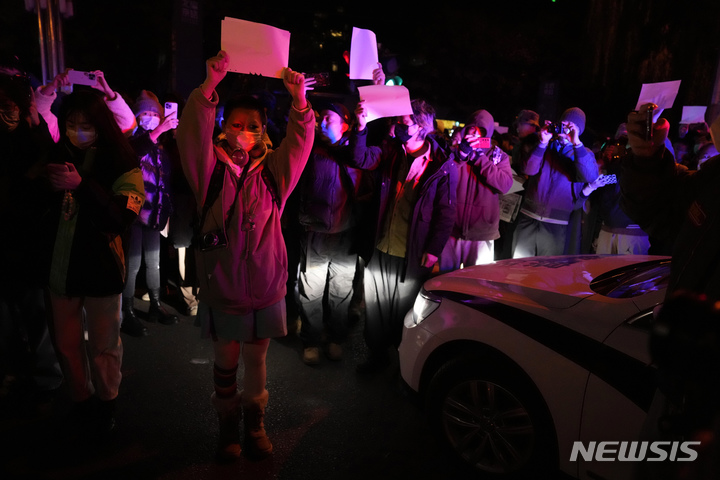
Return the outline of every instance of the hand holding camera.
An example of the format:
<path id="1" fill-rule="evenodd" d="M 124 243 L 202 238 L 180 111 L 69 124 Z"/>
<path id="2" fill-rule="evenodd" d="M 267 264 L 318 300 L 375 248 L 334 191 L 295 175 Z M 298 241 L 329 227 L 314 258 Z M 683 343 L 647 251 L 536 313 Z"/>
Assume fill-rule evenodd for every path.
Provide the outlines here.
<path id="1" fill-rule="evenodd" d="M 546 121 L 544 126 L 540 129 L 539 134 L 540 140 L 542 144 L 547 144 L 556 136 L 561 132 L 561 125 L 559 124 L 548 121 Z"/>
<path id="2" fill-rule="evenodd" d="M 561 132 L 558 136 L 563 139 L 575 146 L 580 146 L 582 143 L 579 137 L 579 133 L 577 127 L 572 122 L 568 122 L 561 125 Z"/>

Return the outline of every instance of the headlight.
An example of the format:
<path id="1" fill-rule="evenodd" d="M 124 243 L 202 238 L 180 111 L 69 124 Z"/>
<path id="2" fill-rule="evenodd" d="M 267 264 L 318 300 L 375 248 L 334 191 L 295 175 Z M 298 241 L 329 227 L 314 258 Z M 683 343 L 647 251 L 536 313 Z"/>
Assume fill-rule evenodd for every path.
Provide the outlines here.
<path id="1" fill-rule="evenodd" d="M 441 297 L 431 292 L 426 291 L 423 287 L 416 297 L 411 314 L 406 317 L 406 327 L 413 327 L 419 324 L 440 306 L 442 299 Z"/>

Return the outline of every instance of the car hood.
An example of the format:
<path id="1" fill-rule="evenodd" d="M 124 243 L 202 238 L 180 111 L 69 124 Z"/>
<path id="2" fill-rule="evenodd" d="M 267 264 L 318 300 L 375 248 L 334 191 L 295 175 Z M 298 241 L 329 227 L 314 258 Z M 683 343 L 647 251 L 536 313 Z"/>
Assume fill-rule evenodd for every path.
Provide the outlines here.
<path id="1" fill-rule="evenodd" d="M 559 309 L 569 308 L 586 298 L 595 294 L 590 288 L 590 282 L 596 277 L 611 270 L 632 264 L 657 259 L 657 257 L 632 255 L 571 255 L 550 257 L 533 257 L 497 261 L 491 264 L 469 267 L 435 277 L 425 283 L 424 288 L 429 291 L 440 292 L 444 291 L 491 299 L 503 303 L 524 304 L 531 302 L 546 308 Z"/>

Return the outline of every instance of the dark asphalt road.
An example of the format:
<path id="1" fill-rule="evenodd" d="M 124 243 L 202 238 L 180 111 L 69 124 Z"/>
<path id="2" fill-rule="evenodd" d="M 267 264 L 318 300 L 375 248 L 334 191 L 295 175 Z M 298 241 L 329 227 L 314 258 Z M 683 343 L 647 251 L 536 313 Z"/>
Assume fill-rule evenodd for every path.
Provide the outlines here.
<path id="1" fill-rule="evenodd" d="M 0 439 L 4 445 L 0 451 L 0 478 L 29 480 L 104 479 L 285 479 L 289 480 L 364 479 L 460 479 L 469 477 L 454 466 L 434 441 L 417 404 L 402 386 L 396 361 L 388 371 L 372 377 L 359 377 L 354 370 L 364 355 L 361 325 L 357 325 L 340 362 L 325 361 L 317 367 L 307 367 L 301 361 L 301 344 L 294 334 L 272 342 L 268 356 L 268 386 L 270 401 L 266 417 L 266 428 L 275 448 L 272 458 L 257 462 L 243 458 L 234 464 L 220 465 L 215 462 L 216 418 L 210 403 L 212 371 L 210 343 L 200 338 L 189 317 L 182 317 L 179 325 L 149 324 L 150 336 L 140 339 L 123 335 L 124 350 L 123 377 L 116 415 L 117 428 L 113 438 L 106 444 L 90 445 L 67 442 L 57 429 L 68 408 L 67 400 L 61 393 L 49 411 L 40 414 L 20 397 L 11 395 L 3 400 L 0 418 Z M 136 300 L 138 308 L 147 308 L 147 303 Z"/>

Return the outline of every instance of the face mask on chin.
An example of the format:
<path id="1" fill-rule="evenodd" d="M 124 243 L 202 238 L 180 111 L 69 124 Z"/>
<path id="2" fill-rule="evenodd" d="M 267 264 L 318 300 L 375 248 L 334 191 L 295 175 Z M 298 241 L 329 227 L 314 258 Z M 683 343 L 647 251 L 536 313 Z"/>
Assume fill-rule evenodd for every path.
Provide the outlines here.
<path id="1" fill-rule="evenodd" d="M 144 115 L 139 117 L 139 126 L 143 128 L 144 130 L 149 131 L 153 131 L 159 126 L 160 122 L 160 118 L 155 116 Z"/>
<path id="2" fill-rule="evenodd" d="M 76 147 L 82 150 L 86 149 L 93 145 L 97 138 L 97 134 L 95 128 L 89 129 L 77 129 L 77 130 L 68 128 L 66 130 L 66 134 L 70 142 Z"/>

